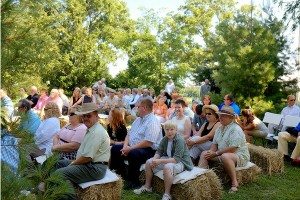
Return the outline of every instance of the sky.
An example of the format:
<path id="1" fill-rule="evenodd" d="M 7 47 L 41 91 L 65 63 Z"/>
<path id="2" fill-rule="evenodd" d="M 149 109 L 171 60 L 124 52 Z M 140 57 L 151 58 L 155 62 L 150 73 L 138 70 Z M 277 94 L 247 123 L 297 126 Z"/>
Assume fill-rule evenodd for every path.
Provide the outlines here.
<path id="1" fill-rule="evenodd" d="M 142 12 L 141 8 L 154 9 L 155 11 L 159 11 L 161 17 L 165 16 L 168 12 L 175 11 L 177 11 L 180 6 L 184 4 L 185 0 L 124 0 L 127 5 L 129 10 L 130 16 L 132 19 L 136 19 L 141 16 L 142 16 Z M 115 76 L 122 70 L 126 69 L 127 67 L 128 56 L 121 52 L 120 53 L 119 58 L 116 62 L 111 64 L 109 67 L 110 74 L 114 77 Z M 291 38 L 292 44 L 291 42 L 291 47 L 292 49 L 296 49 L 299 44 L 299 41 L 300 33 L 299 29 L 292 33 L 288 31 L 287 35 Z M 252 0 L 252 1 L 254 5 L 261 6 L 264 4 L 262 3 L 268 3 L 273 1 L 271 0 Z M 239 6 L 243 4 L 250 4 L 251 0 L 238 0 L 238 4 L 237 5 Z M 278 13 L 278 17 L 283 15 L 283 12 L 281 8 L 277 7 L 277 9 L 275 6 L 275 12 Z M 300 72 L 299 71 L 294 75 L 296 76 L 300 76 Z"/>

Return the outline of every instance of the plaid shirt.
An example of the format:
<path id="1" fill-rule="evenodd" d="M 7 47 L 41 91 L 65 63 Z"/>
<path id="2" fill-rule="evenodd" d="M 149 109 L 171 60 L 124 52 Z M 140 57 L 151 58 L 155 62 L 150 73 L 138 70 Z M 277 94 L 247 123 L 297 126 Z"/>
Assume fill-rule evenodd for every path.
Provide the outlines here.
<path id="1" fill-rule="evenodd" d="M 6 130 L 0 130 L 3 132 L 1 138 L 1 161 L 2 161 L 10 166 L 13 171 L 16 172 L 18 168 L 19 162 L 19 155 L 18 148 L 17 143 L 18 145 L 18 139 L 10 135 L 9 134 Z"/>

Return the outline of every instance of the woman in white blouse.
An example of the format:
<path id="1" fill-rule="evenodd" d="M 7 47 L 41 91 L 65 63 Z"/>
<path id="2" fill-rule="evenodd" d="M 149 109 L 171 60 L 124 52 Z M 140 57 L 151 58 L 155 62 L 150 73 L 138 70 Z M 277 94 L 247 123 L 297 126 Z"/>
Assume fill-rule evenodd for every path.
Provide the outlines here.
<path id="1" fill-rule="evenodd" d="M 57 104 L 52 102 L 50 102 L 45 105 L 44 112 L 45 112 L 44 119 L 39 126 L 35 134 L 35 143 L 38 147 L 41 150 L 45 149 L 45 154 L 47 155 L 51 153 L 52 144 L 52 139 L 55 133 L 57 133 L 60 129 L 60 122 L 59 118 L 61 114 L 60 110 Z"/>

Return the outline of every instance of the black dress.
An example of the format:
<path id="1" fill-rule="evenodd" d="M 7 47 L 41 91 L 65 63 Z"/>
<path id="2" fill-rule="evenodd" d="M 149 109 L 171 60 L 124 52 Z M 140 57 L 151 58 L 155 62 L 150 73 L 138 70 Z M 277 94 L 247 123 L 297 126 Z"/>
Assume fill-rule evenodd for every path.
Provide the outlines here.
<path id="1" fill-rule="evenodd" d="M 117 128 L 115 132 L 114 133 L 112 128 L 109 123 L 107 126 L 107 131 L 109 135 L 110 139 L 115 141 L 122 142 L 124 141 L 127 134 L 127 129 L 125 125 L 123 124 L 122 124 L 118 127 Z"/>

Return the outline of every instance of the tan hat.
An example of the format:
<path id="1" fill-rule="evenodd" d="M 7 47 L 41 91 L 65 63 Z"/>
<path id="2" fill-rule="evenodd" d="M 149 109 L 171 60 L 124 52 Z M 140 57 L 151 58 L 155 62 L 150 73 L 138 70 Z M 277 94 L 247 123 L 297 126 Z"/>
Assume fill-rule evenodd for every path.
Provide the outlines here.
<path id="1" fill-rule="evenodd" d="M 226 115 L 233 116 L 234 118 L 235 114 L 233 110 L 232 107 L 228 106 L 223 106 L 219 112 L 216 113 L 219 115 Z"/>
<path id="2" fill-rule="evenodd" d="M 83 105 L 79 107 L 75 112 L 76 115 L 82 115 L 90 113 L 95 111 L 99 112 L 100 110 L 100 108 L 94 103 L 83 103 L 85 104 L 81 104 Z"/>
<path id="3" fill-rule="evenodd" d="M 204 105 L 202 109 L 202 110 L 206 109 L 210 109 L 217 113 L 219 111 L 218 107 L 214 104 L 210 104 L 212 105 Z"/>

